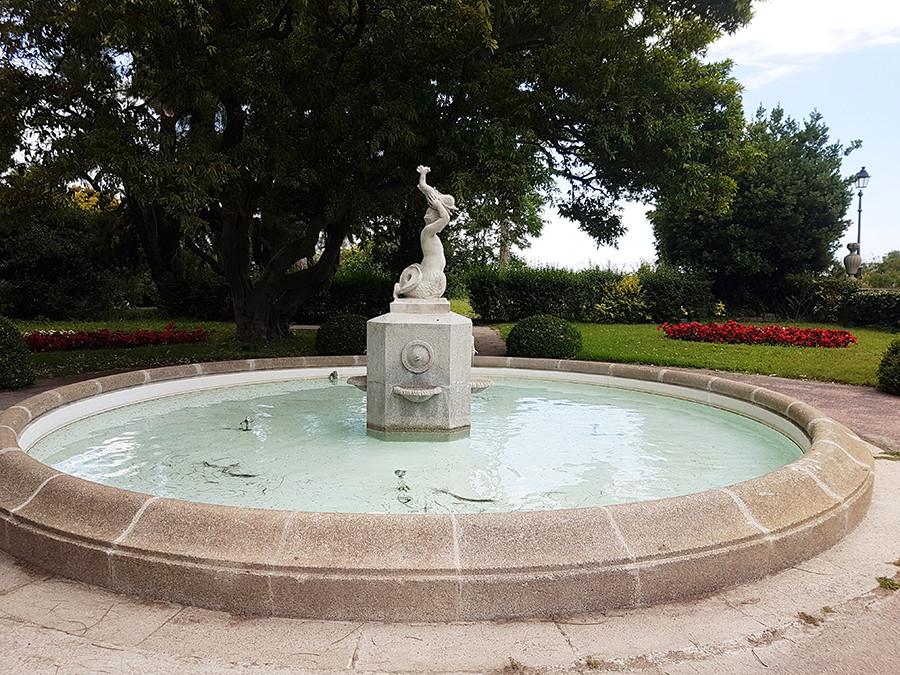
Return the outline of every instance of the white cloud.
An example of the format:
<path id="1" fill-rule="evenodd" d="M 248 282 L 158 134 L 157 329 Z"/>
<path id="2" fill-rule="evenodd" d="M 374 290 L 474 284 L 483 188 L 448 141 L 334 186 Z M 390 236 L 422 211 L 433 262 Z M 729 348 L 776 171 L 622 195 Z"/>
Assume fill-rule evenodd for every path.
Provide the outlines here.
<path id="1" fill-rule="evenodd" d="M 729 58 L 748 72 L 742 80 L 748 88 L 757 87 L 789 74 L 808 68 L 823 58 L 868 47 L 900 42 L 900 2 L 893 0 L 769 0 L 754 4 L 754 17 L 749 25 L 732 35 L 725 36 L 710 47 L 709 57 L 715 60 Z"/>

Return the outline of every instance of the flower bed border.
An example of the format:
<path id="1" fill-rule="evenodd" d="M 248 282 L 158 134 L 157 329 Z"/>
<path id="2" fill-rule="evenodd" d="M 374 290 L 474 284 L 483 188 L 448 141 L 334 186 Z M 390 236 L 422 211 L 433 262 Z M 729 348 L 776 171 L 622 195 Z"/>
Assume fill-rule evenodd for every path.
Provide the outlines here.
<path id="1" fill-rule="evenodd" d="M 657 327 L 662 330 L 667 338 L 688 341 L 728 344 L 762 344 L 776 346 L 816 347 L 823 348 L 845 348 L 858 343 L 857 339 L 850 331 L 831 329 L 809 328 L 776 325 L 762 326 L 741 323 L 731 320 L 722 323 L 709 323 L 691 322 L 672 324 L 666 322 Z"/>
<path id="2" fill-rule="evenodd" d="M 208 331 L 198 326 L 191 329 L 175 329 L 174 323 L 168 323 L 163 330 L 145 329 L 136 329 L 131 331 L 113 330 L 105 328 L 94 330 L 40 330 L 27 333 L 23 336 L 27 345 L 31 352 L 50 352 L 86 349 L 124 348 L 206 342 L 209 337 Z"/>

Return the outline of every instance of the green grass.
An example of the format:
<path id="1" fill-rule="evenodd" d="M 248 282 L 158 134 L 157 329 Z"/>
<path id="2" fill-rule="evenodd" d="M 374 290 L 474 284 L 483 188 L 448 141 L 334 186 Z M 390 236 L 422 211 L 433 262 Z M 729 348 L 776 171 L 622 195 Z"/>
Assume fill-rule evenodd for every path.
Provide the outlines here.
<path id="1" fill-rule="evenodd" d="M 875 329 L 851 329 L 860 343 L 846 349 L 831 349 L 717 344 L 688 342 L 668 339 L 652 324 L 628 325 L 578 324 L 584 340 L 579 359 L 692 367 L 867 385 L 874 385 L 877 380 L 876 371 L 883 354 L 896 334 Z M 37 377 L 45 377 L 231 359 L 310 355 L 314 353 L 314 332 L 303 330 L 293 337 L 253 350 L 244 350 L 236 341 L 234 324 L 208 321 L 176 320 L 176 326 L 188 328 L 199 325 L 210 332 L 208 343 L 116 349 L 41 353 L 33 355 Z M 161 329 L 170 321 L 152 311 L 127 312 L 120 317 L 101 321 L 15 321 L 21 331 L 60 329 L 73 330 L 103 328 L 133 330 L 138 328 Z M 465 300 L 453 300 L 451 307 L 458 313 L 471 316 L 471 308 Z M 504 339 L 513 324 L 500 325 Z M 829 328 L 837 326 L 821 324 L 799 324 Z"/>
<path id="2" fill-rule="evenodd" d="M 68 330 L 109 328 L 113 330 L 162 329 L 170 320 L 178 327 L 192 328 L 198 325 L 209 331 L 209 340 L 204 343 L 126 348 L 35 353 L 33 357 L 36 374 L 39 378 L 85 373 L 153 367 L 222 360 L 310 355 L 314 353 L 314 331 L 300 331 L 292 337 L 252 350 L 246 350 L 237 342 L 234 323 L 160 318 L 154 313 L 128 313 L 122 317 L 101 321 L 14 321 L 22 332 L 37 330 Z"/>
<path id="3" fill-rule="evenodd" d="M 798 379 L 808 379 L 874 386 L 877 382 L 877 368 L 889 344 L 898 335 L 882 330 L 854 328 L 850 331 L 858 338 L 859 344 L 843 349 L 806 348 L 757 345 L 730 345 L 672 340 L 664 337 L 654 324 L 625 325 L 577 324 L 583 336 L 583 346 L 578 358 L 588 360 L 702 368 L 738 372 L 766 374 Z M 794 324 L 809 327 L 840 328 L 829 324 Z M 501 334 L 506 337 L 513 324 L 500 325 Z"/>

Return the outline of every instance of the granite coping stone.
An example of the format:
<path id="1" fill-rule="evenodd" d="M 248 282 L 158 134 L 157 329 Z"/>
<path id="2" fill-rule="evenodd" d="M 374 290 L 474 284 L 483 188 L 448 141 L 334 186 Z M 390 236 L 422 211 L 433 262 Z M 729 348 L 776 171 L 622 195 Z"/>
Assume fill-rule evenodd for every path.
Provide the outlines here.
<path id="1" fill-rule="evenodd" d="M 51 409 L 104 392 L 202 375 L 262 370 L 365 365 L 365 356 L 258 359 L 140 370 L 77 383 L 27 399 L 0 415 L 0 544 L 10 553 L 56 573 L 126 593 L 240 613 L 326 619 L 451 621 L 561 615 L 638 606 L 704 594 L 783 569 L 836 543 L 863 518 L 874 486 L 873 459 L 867 443 L 808 404 L 762 388 L 704 374 L 638 365 L 500 357 L 475 357 L 474 366 L 585 374 L 604 384 L 633 379 L 712 392 L 763 407 L 796 424 L 812 441 L 806 455 L 786 467 L 738 484 L 674 498 L 578 509 L 455 515 L 300 513 L 213 505 L 156 497 L 100 485 L 60 473 L 18 449 L 18 433 Z"/>

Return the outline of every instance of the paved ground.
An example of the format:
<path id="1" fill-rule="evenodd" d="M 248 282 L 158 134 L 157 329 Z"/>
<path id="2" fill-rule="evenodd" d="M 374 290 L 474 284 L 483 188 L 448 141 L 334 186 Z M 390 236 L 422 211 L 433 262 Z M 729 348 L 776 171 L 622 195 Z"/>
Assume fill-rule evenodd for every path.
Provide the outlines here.
<path id="1" fill-rule="evenodd" d="M 489 326 L 476 326 L 473 326 L 473 335 L 475 343 L 475 348 L 479 356 L 505 356 L 507 353 L 506 345 L 497 329 Z"/>
<path id="2" fill-rule="evenodd" d="M 900 451 L 900 397 L 890 395 L 869 387 L 811 381 L 803 381 L 771 376 L 721 372 L 716 370 L 715 375 L 758 385 L 803 400 L 818 408 L 834 419 L 853 429 L 859 436 L 886 449 Z M 700 371 L 710 373 L 715 371 Z"/>
<path id="3" fill-rule="evenodd" d="M 325 622 L 242 617 L 165 603 L 147 602 L 47 575 L 0 553 L 0 673 L 228 673 L 361 671 L 366 672 L 568 672 L 687 673 L 884 674 L 900 672 L 900 642 L 896 638 L 900 617 L 900 593 L 879 589 L 875 577 L 900 577 L 895 561 L 900 558 L 900 462 L 878 460 L 873 507 L 858 529 L 831 550 L 772 577 L 691 602 L 552 621 L 491 622 L 447 625 Z M 871 389 L 758 376 L 721 374 L 801 397 L 869 438 L 900 447 L 900 401 Z M 23 397 L 63 383 L 53 379 L 19 392 L 0 392 L 0 407 L 11 405 Z"/>

